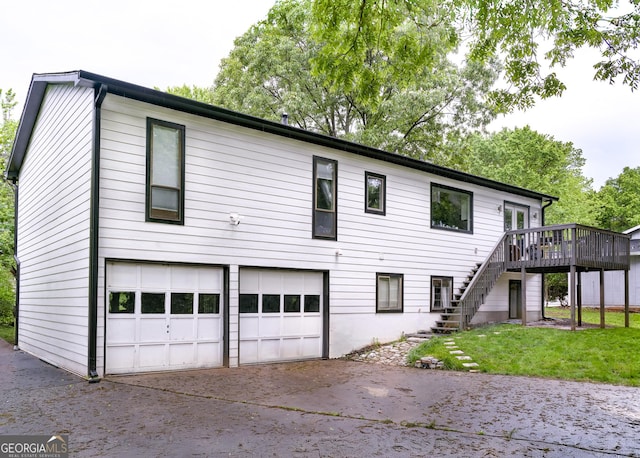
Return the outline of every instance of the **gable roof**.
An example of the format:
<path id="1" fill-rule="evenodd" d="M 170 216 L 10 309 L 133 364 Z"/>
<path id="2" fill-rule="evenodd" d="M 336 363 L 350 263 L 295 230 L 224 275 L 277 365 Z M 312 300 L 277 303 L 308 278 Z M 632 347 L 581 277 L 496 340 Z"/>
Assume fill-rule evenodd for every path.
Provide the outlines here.
<path id="1" fill-rule="evenodd" d="M 23 162 L 45 93 L 48 85 L 66 83 L 99 89 L 115 95 L 233 124 L 330 148 L 384 161 L 444 177 L 522 196 L 547 201 L 558 201 L 557 197 L 544 194 L 455 170 L 398 154 L 385 151 L 276 122 L 266 120 L 152 89 L 85 71 L 80 70 L 62 73 L 34 74 L 31 83 L 5 174 L 8 179 L 17 179 Z"/>
<path id="2" fill-rule="evenodd" d="M 633 227 L 622 232 L 623 234 L 627 234 L 631 235 L 640 230 L 640 225 Z"/>

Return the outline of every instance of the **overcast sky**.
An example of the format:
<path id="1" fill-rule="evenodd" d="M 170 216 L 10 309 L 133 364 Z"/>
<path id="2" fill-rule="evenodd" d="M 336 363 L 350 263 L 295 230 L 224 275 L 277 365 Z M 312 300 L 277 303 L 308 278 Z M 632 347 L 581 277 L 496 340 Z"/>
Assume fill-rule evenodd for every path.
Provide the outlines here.
<path id="1" fill-rule="evenodd" d="M 10 0 L 3 3 L 0 18 L 0 89 L 13 88 L 21 104 L 25 99 L 32 74 L 77 70 L 81 69 L 145 86 L 164 88 L 183 84 L 205 86 L 212 84 L 221 59 L 232 49 L 234 39 L 267 14 L 274 0 L 245 0 L 221 1 L 183 0 L 179 2 L 160 0 L 121 0 L 73 2 L 66 0 Z M 491 125 L 493 129 L 529 125 L 536 130 L 581 149 L 587 161 L 583 174 L 594 179 L 594 186 L 597 190 L 608 178 L 618 176 L 624 166 L 640 167 L 639 129 L 640 115 L 640 95 L 619 84 L 615 86 L 592 81 L 593 71 L 589 59 L 579 59 L 558 73 L 569 87 L 561 98 L 539 102 L 535 108 L 501 118 Z"/>

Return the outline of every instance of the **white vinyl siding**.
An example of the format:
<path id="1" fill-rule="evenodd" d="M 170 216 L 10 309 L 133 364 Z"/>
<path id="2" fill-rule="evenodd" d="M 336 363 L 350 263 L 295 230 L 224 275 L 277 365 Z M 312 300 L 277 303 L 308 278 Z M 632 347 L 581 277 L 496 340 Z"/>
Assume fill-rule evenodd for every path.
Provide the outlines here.
<path id="1" fill-rule="evenodd" d="M 238 266 L 330 271 L 330 357 L 338 356 L 369 343 L 373 337 L 381 341 L 397 339 L 401 333 L 429 328 L 440 315 L 430 313 L 430 284 L 432 275 L 453 277 L 456 289 L 477 262 L 481 263 L 503 234 L 504 220 L 497 207 L 506 200 L 530 207 L 532 212 L 540 210 L 540 201 L 530 199 L 299 141 L 126 99 L 108 94 L 103 105 L 102 116 L 100 260 L 102 273 L 105 258 L 228 265 L 230 269 L 230 366 L 238 362 L 237 284 Z M 145 223 L 145 125 L 147 116 L 185 126 L 186 145 L 184 226 Z M 337 240 L 312 239 L 313 203 L 313 156 L 338 161 Z M 430 202 L 432 182 L 473 193 L 473 234 L 431 229 Z M 404 275 L 403 313 L 376 314 L 376 272 L 392 272 Z M 362 211 L 365 205 L 364 173 L 371 170 L 386 176 L 386 214 L 385 218 Z M 494 293 L 507 313 L 508 287 Z M 230 225 L 230 213 L 241 215 L 241 225 Z M 104 330 L 99 329 L 99 349 Z"/>
<path id="2" fill-rule="evenodd" d="M 47 90 L 19 178 L 19 209 L 17 254 L 21 262 L 20 281 L 20 348 L 46 361 L 81 375 L 87 375 L 89 230 L 93 104 L 93 89 L 66 85 L 54 85 Z"/>

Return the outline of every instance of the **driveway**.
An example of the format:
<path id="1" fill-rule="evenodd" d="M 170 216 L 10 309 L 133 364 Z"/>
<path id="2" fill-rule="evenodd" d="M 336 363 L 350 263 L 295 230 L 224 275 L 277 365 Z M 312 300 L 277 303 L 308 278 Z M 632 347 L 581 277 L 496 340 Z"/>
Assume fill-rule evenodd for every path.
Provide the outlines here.
<path id="1" fill-rule="evenodd" d="M 340 360 L 317 361 L 130 376 L 109 377 L 94 385 L 49 365 L 0 341 L 0 388 L 1 392 L 0 434 L 68 434 L 71 456 L 129 457 L 186 456 L 388 457 L 432 456 L 471 457 L 567 457 L 640 456 L 640 389 L 607 385 L 469 373 L 459 373 L 377 365 Z"/>

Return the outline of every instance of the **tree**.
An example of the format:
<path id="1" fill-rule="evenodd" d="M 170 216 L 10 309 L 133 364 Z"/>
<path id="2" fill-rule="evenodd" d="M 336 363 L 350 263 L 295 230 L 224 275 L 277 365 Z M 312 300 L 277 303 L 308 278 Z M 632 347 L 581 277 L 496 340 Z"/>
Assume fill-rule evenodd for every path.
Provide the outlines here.
<path id="1" fill-rule="evenodd" d="M 499 57 L 505 61 L 505 80 L 515 88 L 494 89 L 490 95 L 497 109 L 505 111 L 514 106 L 525 107 L 532 105 L 536 97 L 548 97 L 562 94 L 565 86 L 552 70 L 555 65 L 564 66 L 579 48 L 588 47 L 598 49 L 603 60 L 594 64 L 594 79 L 612 82 L 621 77 L 624 84 L 636 89 L 640 80 L 640 65 L 633 54 L 640 38 L 640 1 L 630 0 L 618 8 L 618 0 L 590 0 L 561 2 L 557 0 L 354 0 L 315 0 L 311 21 L 314 38 L 324 43 L 323 52 L 314 63 L 314 72 L 330 71 L 337 84 L 346 87 L 353 85 L 366 86 L 371 81 L 358 78 L 358 66 L 367 65 L 368 51 L 374 49 L 385 55 L 393 55 L 393 51 L 418 53 L 420 65 L 436 68 L 438 60 L 430 58 L 441 50 L 433 36 L 441 34 L 452 47 L 465 41 L 471 59 L 480 63 Z M 402 17 L 407 16 L 408 22 L 421 24 L 419 12 L 427 11 L 434 20 L 427 24 L 434 33 L 406 34 L 403 42 L 396 42 L 389 30 L 403 25 Z M 413 69 L 401 66 L 398 71 L 401 75 Z"/>
<path id="2" fill-rule="evenodd" d="M 507 129 L 489 135 L 475 134 L 469 137 L 465 147 L 467 151 L 464 166 L 468 172 L 503 182 L 559 197 L 559 201 L 553 204 L 546 213 L 546 224 L 556 224 L 576 222 L 592 226 L 596 221 L 593 209 L 593 193 L 591 187 L 591 180 L 582 175 L 582 168 L 585 163 L 581 150 L 574 148 L 573 144 L 556 141 L 553 137 L 535 132 L 527 126 L 523 128 Z"/>
<path id="3" fill-rule="evenodd" d="M 494 62 L 488 65 L 472 63 L 456 65 L 448 57 L 455 47 L 448 27 L 437 9 L 416 10 L 410 18 L 398 13 L 393 24 L 381 24 L 377 36 L 390 46 L 367 49 L 364 63 L 349 59 L 335 61 L 330 65 L 319 66 L 312 72 L 313 62 L 322 62 L 325 45 L 321 37 L 314 39 L 310 30 L 312 0 L 281 0 L 271 10 L 266 19 L 256 24 L 236 40 L 234 49 L 221 64 L 214 91 L 214 103 L 235 110 L 278 121 L 283 113 L 288 113 L 290 123 L 301 128 L 451 166 L 456 154 L 445 147 L 451 138 L 457 138 L 468 131 L 484 127 L 493 118 L 493 113 L 483 102 L 484 96 L 496 80 L 497 68 Z M 334 69 L 340 66 L 348 67 L 353 84 L 337 79 Z M 415 45 L 421 40 L 429 45 L 429 51 Z"/>
<path id="4" fill-rule="evenodd" d="M 0 324 L 13 322 L 14 288 L 15 279 L 13 274 L 15 267 L 14 256 L 14 192 L 4 178 L 5 167 L 14 139 L 17 126 L 17 122 L 11 118 L 12 111 L 16 104 L 15 95 L 10 88 L 5 94 L 0 88 L 0 107 L 2 111 L 2 123 L 0 127 L 0 246 Z"/>
<path id="5" fill-rule="evenodd" d="M 190 87 L 186 85 L 170 87 L 164 91 L 178 96 L 179 96 L 199 101 L 205 103 L 212 104 L 214 103 L 213 96 L 213 89 L 209 87 L 206 88 L 193 85 Z M 155 89 L 160 89 L 156 87 Z"/>
<path id="6" fill-rule="evenodd" d="M 597 218 L 598 222 L 603 228 L 615 231 L 623 231 L 636 226 L 640 224 L 640 167 L 635 168 L 625 167 L 618 177 L 609 179 L 597 194 L 597 201 L 598 205 L 597 214 Z"/>

